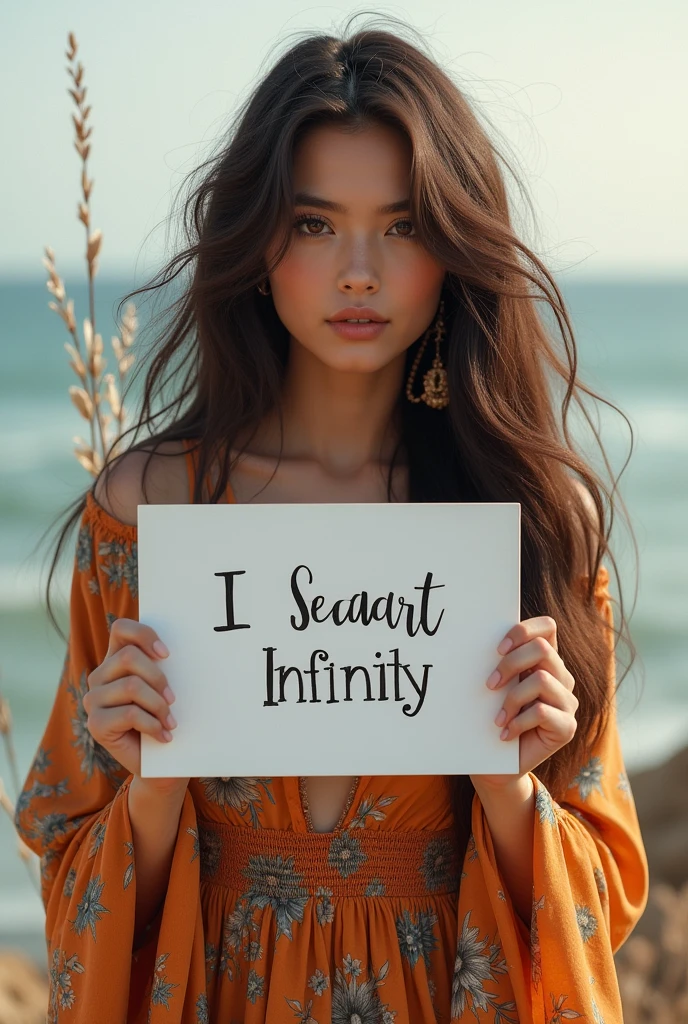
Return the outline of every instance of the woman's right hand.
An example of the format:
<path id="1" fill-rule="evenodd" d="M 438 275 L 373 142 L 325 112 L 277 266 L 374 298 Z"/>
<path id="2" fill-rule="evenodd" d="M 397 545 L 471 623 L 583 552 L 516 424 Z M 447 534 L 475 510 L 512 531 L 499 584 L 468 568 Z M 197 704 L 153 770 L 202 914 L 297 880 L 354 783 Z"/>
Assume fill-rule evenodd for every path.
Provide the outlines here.
<path id="1" fill-rule="evenodd" d="M 129 772 L 140 777 L 141 757 L 141 733 L 146 733 L 163 742 L 170 742 L 176 723 L 169 708 L 175 697 L 158 662 L 170 653 L 152 628 L 133 619 L 119 618 L 112 623 L 107 654 L 101 664 L 88 675 L 88 688 L 83 698 L 83 707 L 87 714 L 87 726 L 95 741 L 103 747 Z M 148 788 L 169 793 L 186 789 L 189 778 L 147 778 L 140 781 Z M 153 646 L 157 643 L 162 645 L 158 650 Z"/>

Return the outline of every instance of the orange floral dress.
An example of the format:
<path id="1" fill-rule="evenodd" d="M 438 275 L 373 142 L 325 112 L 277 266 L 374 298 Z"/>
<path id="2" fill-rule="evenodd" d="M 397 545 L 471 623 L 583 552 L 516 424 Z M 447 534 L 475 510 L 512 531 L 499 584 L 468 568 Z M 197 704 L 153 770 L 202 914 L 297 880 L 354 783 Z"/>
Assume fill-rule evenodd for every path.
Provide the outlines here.
<path id="1" fill-rule="evenodd" d="M 51 715 L 18 802 L 15 825 L 23 839 L 40 857 L 50 980 L 48 1023 L 97 1024 L 259 1024 L 426 1024 L 474 1019 L 482 1024 L 555 1024 L 576 1018 L 601 1024 L 621 1024 L 622 1013 L 613 955 L 629 935 L 647 903 L 648 867 L 614 720 L 578 769 L 563 802 L 557 803 L 534 774 L 535 799 L 532 921 L 528 929 L 515 911 L 496 861 L 488 825 L 477 794 L 473 797 L 471 838 L 461 864 L 457 856 L 448 779 L 429 776 L 379 776 L 357 778 L 339 825 L 329 834 L 314 831 L 299 778 L 192 778 L 184 798 L 165 902 L 138 949 L 133 948 L 136 872 L 127 794 L 132 777 L 90 735 L 82 702 L 88 675 L 106 656 L 110 626 L 117 617 L 137 618 L 137 530 L 107 513 L 89 491 L 76 543 L 67 652 Z M 612 622 L 608 570 L 602 567 L 594 589 L 597 608 Z M 612 652 L 602 671 L 611 684 L 615 678 Z M 191 488 L 194 467 L 188 452 Z"/>

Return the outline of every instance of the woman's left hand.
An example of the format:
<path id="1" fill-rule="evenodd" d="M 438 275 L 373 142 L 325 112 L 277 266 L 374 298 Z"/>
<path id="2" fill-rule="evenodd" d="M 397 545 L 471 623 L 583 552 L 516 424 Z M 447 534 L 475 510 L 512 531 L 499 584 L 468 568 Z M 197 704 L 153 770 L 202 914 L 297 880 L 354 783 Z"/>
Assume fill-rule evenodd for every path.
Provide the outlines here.
<path id="1" fill-rule="evenodd" d="M 491 678 L 494 684 L 491 688 L 501 689 L 516 675 L 520 680 L 505 696 L 502 708 L 495 722 L 505 743 L 520 737 L 519 774 L 524 776 L 572 740 L 577 728 L 576 712 L 580 703 L 573 692 L 576 682 L 557 652 L 557 628 L 555 620 L 547 615 L 524 620 L 510 629 L 496 650 L 503 656 Z M 474 785 L 506 786 L 514 784 L 515 775 L 470 775 Z"/>

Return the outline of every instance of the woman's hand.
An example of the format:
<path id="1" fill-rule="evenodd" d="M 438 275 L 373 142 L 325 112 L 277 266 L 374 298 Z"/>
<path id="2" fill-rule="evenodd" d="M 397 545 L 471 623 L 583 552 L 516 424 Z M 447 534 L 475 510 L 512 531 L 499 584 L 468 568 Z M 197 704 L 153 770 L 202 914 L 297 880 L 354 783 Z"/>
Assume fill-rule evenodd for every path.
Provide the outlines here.
<path id="1" fill-rule="evenodd" d="M 497 652 L 504 655 L 486 685 L 500 690 L 517 674 L 520 680 L 506 695 L 500 712 L 495 719 L 495 725 L 501 729 L 500 738 L 508 742 L 520 736 L 519 775 L 524 776 L 570 741 L 576 733 L 577 724 L 575 715 L 580 703 L 574 694 L 575 681 L 557 652 L 556 620 L 548 616 L 525 619 L 513 627 L 499 644 Z M 514 783 L 515 775 L 471 775 L 474 785 L 508 786 Z"/>
<path id="2" fill-rule="evenodd" d="M 123 767 L 136 776 L 140 776 L 141 757 L 140 753 L 141 733 L 146 733 L 163 742 L 170 742 L 176 723 L 169 707 L 175 698 L 158 661 L 169 653 L 155 631 L 150 627 L 131 619 L 119 618 L 111 626 L 108 650 L 102 664 L 89 674 L 87 681 L 89 688 L 83 699 L 83 706 L 88 716 L 87 726 L 93 738 L 111 754 Z M 170 793 L 186 788 L 189 780 L 185 778 L 140 779 L 146 789 Z"/>

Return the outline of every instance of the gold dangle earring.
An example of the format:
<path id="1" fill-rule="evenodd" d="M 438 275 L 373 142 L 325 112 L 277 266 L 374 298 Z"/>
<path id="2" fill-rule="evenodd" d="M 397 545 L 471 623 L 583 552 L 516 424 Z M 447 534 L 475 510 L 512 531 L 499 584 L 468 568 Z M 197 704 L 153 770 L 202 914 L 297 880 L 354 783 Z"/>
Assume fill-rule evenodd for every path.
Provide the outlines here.
<path id="1" fill-rule="evenodd" d="M 406 385 L 406 396 L 414 405 L 424 401 L 429 407 L 436 409 L 445 408 L 449 403 L 448 376 L 440 356 L 440 343 L 446 333 L 444 323 L 444 300 L 442 300 L 434 323 L 429 326 L 424 335 L 413 363 Z M 418 367 L 433 328 L 435 335 L 435 354 L 431 368 L 424 374 L 423 381 L 424 385 L 422 394 L 417 397 L 413 395 L 412 389 Z"/>

